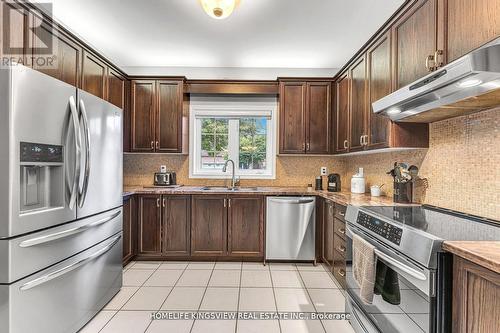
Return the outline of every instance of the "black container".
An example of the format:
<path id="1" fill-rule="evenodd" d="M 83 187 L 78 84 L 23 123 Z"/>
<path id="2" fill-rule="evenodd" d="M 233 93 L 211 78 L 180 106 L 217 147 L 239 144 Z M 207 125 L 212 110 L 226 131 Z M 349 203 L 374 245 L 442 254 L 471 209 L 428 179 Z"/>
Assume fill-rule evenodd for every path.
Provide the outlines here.
<path id="1" fill-rule="evenodd" d="M 328 185 L 327 190 L 330 192 L 340 192 L 341 190 L 341 178 L 339 174 L 331 174 L 329 175 L 328 176 Z"/>
<path id="2" fill-rule="evenodd" d="M 321 176 L 317 176 L 315 180 L 315 190 L 320 190 L 324 189 L 322 187 L 322 178 Z"/>
<path id="3" fill-rule="evenodd" d="M 394 186 L 393 201 L 396 203 L 412 203 L 413 201 L 413 182 L 409 181 L 411 182 L 406 182 L 402 183 L 398 182 L 394 182 Z"/>

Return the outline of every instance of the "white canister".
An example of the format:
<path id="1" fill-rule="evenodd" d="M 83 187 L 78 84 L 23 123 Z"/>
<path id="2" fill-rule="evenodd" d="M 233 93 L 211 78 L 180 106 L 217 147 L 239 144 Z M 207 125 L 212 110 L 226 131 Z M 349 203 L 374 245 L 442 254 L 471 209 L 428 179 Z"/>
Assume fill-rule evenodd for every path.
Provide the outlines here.
<path id="1" fill-rule="evenodd" d="M 365 188 L 365 180 L 363 170 L 363 168 L 359 168 L 357 173 L 351 178 L 351 192 L 353 193 L 357 193 L 362 194 L 360 193 L 365 193 L 366 189 Z"/>

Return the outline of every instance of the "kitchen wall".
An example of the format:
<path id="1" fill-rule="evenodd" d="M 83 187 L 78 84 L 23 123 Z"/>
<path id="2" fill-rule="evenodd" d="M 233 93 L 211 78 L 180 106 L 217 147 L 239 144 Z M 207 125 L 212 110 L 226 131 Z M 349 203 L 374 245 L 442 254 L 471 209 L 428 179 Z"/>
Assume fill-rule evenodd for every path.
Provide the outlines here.
<path id="1" fill-rule="evenodd" d="M 395 161 L 418 165 L 420 169 L 420 175 L 428 180 L 428 188 L 424 190 L 424 186 L 419 186 L 416 192 L 420 202 L 490 218 L 500 220 L 500 107 L 468 116 L 460 117 L 433 123 L 430 127 L 430 148 L 396 152 L 348 156 L 320 157 L 306 157 L 278 156 L 277 161 L 277 178 L 273 180 L 242 180 L 242 186 L 305 186 L 309 183 L 314 183 L 314 178 L 318 175 L 321 166 L 328 166 L 328 172 L 336 172 L 342 175 L 342 189 L 348 191 L 350 187 L 350 178 L 356 171 L 358 167 L 364 167 L 367 181 L 367 190 L 371 184 L 385 184 L 383 189 L 387 195 L 392 196 L 392 178 L 385 173 L 392 168 Z M 188 179 L 188 156 L 176 156 L 148 154 L 125 154 L 124 161 L 125 185 L 151 185 L 153 174 L 162 164 L 177 172 L 178 183 L 189 185 L 215 185 L 224 184 L 222 180 Z"/>

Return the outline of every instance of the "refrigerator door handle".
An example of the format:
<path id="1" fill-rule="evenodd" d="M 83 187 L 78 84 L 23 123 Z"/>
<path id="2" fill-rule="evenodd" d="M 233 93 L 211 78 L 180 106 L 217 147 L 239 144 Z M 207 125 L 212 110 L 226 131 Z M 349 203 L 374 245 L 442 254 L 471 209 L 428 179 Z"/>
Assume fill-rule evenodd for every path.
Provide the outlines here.
<path id="1" fill-rule="evenodd" d="M 75 133 L 75 168 L 73 177 L 73 181 L 71 187 L 71 193 L 69 203 L 69 208 L 72 209 L 75 207 L 77 199 L 78 190 L 78 186 L 80 178 L 80 174 L 81 170 L 80 167 L 81 153 L 80 130 L 79 119 L 75 100 L 73 96 L 70 96 L 69 103 L 73 125 Z"/>
<path id="2" fill-rule="evenodd" d="M 111 243 L 107 245 L 103 248 L 95 252 L 87 257 L 62 268 L 30 281 L 24 284 L 19 288 L 22 292 L 33 288 L 37 286 L 48 282 L 56 278 L 71 272 L 89 262 L 94 260 L 98 258 L 110 250 L 120 239 L 122 235 L 118 235 L 120 236 L 115 237 Z"/>
<path id="3" fill-rule="evenodd" d="M 79 200 L 78 204 L 80 208 L 84 205 L 87 193 L 90 173 L 90 153 L 91 149 L 90 138 L 90 132 L 88 124 L 88 120 L 87 113 L 85 107 L 84 101 L 80 98 L 79 103 L 81 113 L 84 132 L 85 148 L 85 157 L 84 176 L 82 188 L 79 194 Z"/>
<path id="4" fill-rule="evenodd" d="M 19 246 L 23 248 L 29 247 L 50 242 L 86 231 L 86 230 L 97 227 L 113 220 L 122 213 L 119 210 L 118 212 L 94 222 L 84 225 L 55 233 L 34 238 L 26 240 L 20 243 Z"/>

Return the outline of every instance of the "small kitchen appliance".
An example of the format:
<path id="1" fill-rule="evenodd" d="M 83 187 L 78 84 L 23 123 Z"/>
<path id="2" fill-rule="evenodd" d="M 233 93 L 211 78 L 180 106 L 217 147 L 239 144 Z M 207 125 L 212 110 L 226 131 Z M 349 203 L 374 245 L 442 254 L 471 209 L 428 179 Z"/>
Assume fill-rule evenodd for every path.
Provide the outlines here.
<path id="1" fill-rule="evenodd" d="M 331 174 L 329 175 L 328 176 L 328 185 L 327 190 L 330 192 L 340 192 L 341 190 L 341 178 L 339 174 Z"/>
<path id="2" fill-rule="evenodd" d="M 360 194 L 365 193 L 365 181 L 363 168 L 358 168 L 358 173 L 354 174 L 352 178 L 351 179 L 351 192 Z"/>
<path id="3" fill-rule="evenodd" d="M 165 171 L 163 172 L 156 172 L 154 175 L 154 185 L 157 186 L 167 186 L 176 185 L 176 173 L 171 171 Z"/>

